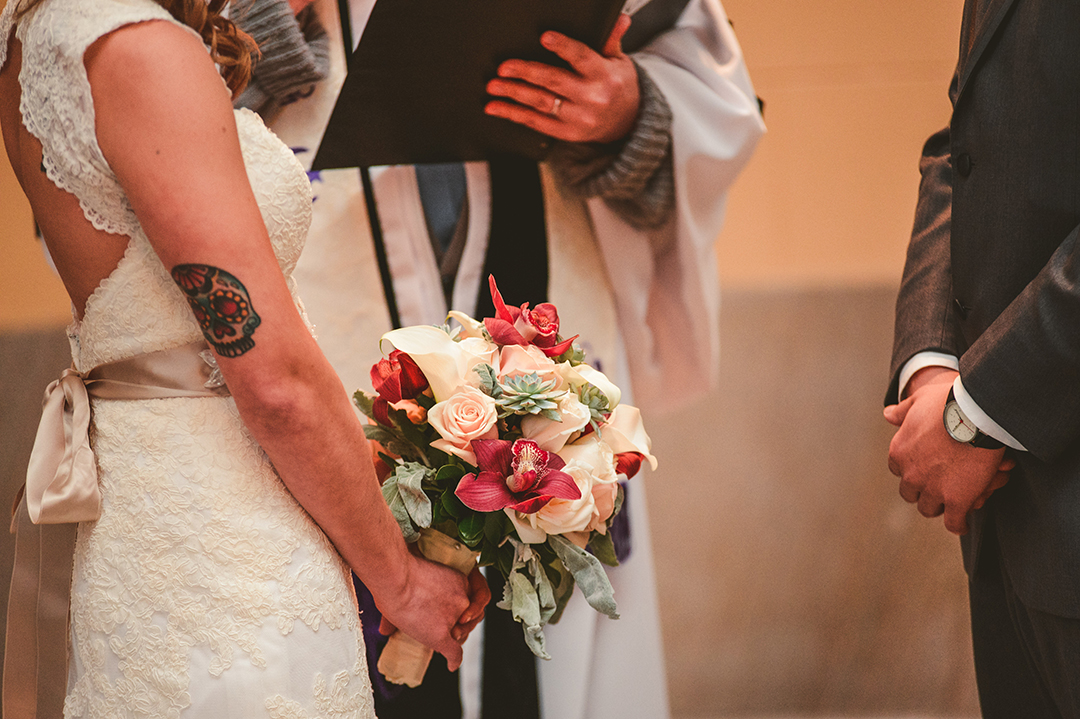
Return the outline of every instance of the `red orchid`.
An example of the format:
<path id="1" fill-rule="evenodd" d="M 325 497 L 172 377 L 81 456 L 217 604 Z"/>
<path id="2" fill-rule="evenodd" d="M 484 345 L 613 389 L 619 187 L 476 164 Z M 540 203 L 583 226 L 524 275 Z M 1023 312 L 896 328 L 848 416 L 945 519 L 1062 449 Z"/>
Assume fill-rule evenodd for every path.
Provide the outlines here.
<path id="1" fill-rule="evenodd" d="M 616 473 L 624 475 L 627 479 L 631 479 L 639 472 L 645 456 L 638 452 L 624 452 L 615 455 L 616 463 Z"/>
<path id="2" fill-rule="evenodd" d="M 578 336 L 559 342 L 558 338 L 559 320 L 556 307 L 549 303 L 542 303 L 530 311 L 528 303 L 522 304 L 520 308 L 506 305 L 498 289 L 493 276 L 489 276 L 489 285 L 497 317 L 484 319 L 484 325 L 494 341 L 500 345 L 517 345 L 526 346 L 531 343 L 539 348 L 549 357 L 556 357 L 564 353 Z"/>
<path id="3" fill-rule="evenodd" d="M 428 386 L 428 381 L 414 360 L 407 354 L 398 350 L 393 350 L 389 357 L 382 359 L 372 367 L 370 374 L 372 384 L 379 396 L 375 399 L 373 408 L 377 421 L 387 426 L 391 425 L 388 413 L 388 406 L 404 399 L 413 399 L 422 393 Z"/>
<path id="4" fill-rule="evenodd" d="M 509 508 L 527 514 L 534 513 L 556 498 L 573 500 L 581 498 L 581 492 L 571 475 L 561 471 L 566 462 L 558 455 L 541 449 L 535 441 L 521 438 L 513 442 L 506 440 L 476 440 L 471 443 L 480 470 L 479 474 L 471 473 L 461 479 L 455 491 L 458 498 L 468 507 L 478 512 L 491 512 Z"/>

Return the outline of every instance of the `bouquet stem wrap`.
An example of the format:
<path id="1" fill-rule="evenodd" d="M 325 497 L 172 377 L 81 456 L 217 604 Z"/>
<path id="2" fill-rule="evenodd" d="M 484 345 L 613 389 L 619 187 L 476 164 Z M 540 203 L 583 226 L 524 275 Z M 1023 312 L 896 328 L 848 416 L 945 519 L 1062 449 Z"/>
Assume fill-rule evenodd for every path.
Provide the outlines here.
<path id="1" fill-rule="evenodd" d="M 420 686 L 433 653 L 432 649 L 399 630 L 390 636 L 377 664 L 377 668 L 389 682 L 414 688 Z M 476 566 L 479 555 L 460 542 L 441 532 L 425 527 L 420 532 L 418 547 L 425 558 L 453 568 L 467 576 Z"/>

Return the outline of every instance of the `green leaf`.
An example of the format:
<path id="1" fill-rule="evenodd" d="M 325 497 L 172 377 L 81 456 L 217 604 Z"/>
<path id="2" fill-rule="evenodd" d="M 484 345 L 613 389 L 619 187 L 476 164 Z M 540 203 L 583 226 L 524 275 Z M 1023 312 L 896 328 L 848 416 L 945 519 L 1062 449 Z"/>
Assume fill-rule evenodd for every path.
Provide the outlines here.
<path id="1" fill-rule="evenodd" d="M 423 450 L 429 446 L 430 442 L 428 438 L 420 428 L 409 420 L 407 412 L 400 410 L 391 407 L 388 413 L 392 421 L 406 441 L 412 445 L 414 449 L 414 454 L 424 458 L 426 463 L 426 456 L 423 455 Z"/>
<path id="2" fill-rule="evenodd" d="M 458 527 L 462 541 L 471 548 L 475 547 L 483 540 L 484 536 L 485 521 L 483 515 L 474 512 L 460 520 Z"/>
<path id="3" fill-rule="evenodd" d="M 401 497 L 395 476 L 391 475 L 384 483 L 381 489 L 384 499 L 389 507 L 391 512 L 398 524 L 406 541 L 410 543 L 417 541 L 420 535 L 409 514 Z"/>
<path id="4" fill-rule="evenodd" d="M 376 395 L 370 395 L 361 390 L 357 390 L 353 395 L 353 400 L 358 409 L 366 416 L 371 419 L 375 419 L 373 407 L 374 400 L 376 399 Z"/>
<path id="5" fill-rule="evenodd" d="M 440 502 L 441 507 L 446 514 L 456 519 L 460 519 L 466 514 L 467 508 L 456 496 L 452 491 L 447 490 L 443 492 Z M 481 520 L 481 538 L 483 533 L 483 523 Z"/>
<path id="6" fill-rule="evenodd" d="M 426 410 L 430 410 L 431 407 L 436 403 L 434 397 L 422 393 L 416 397 L 414 401 Z"/>
<path id="7" fill-rule="evenodd" d="M 393 475 L 397 482 L 398 492 L 410 516 L 417 526 L 424 528 L 432 526 L 432 505 L 431 501 L 423 490 L 422 485 L 425 478 L 430 472 L 429 468 L 417 463 L 404 463 L 397 466 Z"/>
<path id="8" fill-rule="evenodd" d="M 594 531 L 588 545 L 588 549 L 599 561 L 608 566 L 615 567 L 620 565 L 616 554 L 614 545 L 610 534 L 603 534 Z"/>
<path id="9" fill-rule="evenodd" d="M 553 581 L 553 585 L 555 590 L 555 610 L 548 622 L 552 624 L 558 623 L 573 593 L 575 585 L 573 577 L 557 559 L 553 565 L 544 565 L 558 572 L 561 575 L 559 581 Z"/>
<path id="10" fill-rule="evenodd" d="M 495 545 L 499 545 L 508 534 L 511 526 L 509 518 L 502 512 L 485 513 L 484 537 L 490 542 Z"/>
<path id="11" fill-rule="evenodd" d="M 443 483 L 453 482 L 456 488 L 456 481 L 465 475 L 465 470 L 461 466 L 452 464 L 447 464 L 440 467 L 435 474 L 435 482 L 441 486 L 448 486 Z"/>
<path id="12" fill-rule="evenodd" d="M 614 521 L 615 516 L 622 510 L 625 498 L 625 490 L 621 480 L 618 485 L 616 497 L 614 503 L 614 508 L 612 513 L 607 521 L 609 528 Z"/>
<path id="13" fill-rule="evenodd" d="M 406 460 L 419 461 L 426 461 L 423 455 L 415 445 L 407 440 L 398 430 L 381 425 L 364 425 L 365 436 L 370 440 L 379 443 L 389 452 Z"/>
<path id="14" fill-rule="evenodd" d="M 367 439 L 386 445 L 403 439 L 400 434 L 391 429 L 381 425 L 376 424 L 374 425 L 363 425 L 364 435 Z"/>
<path id="15" fill-rule="evenodd" d="M 497 379 L 496 374 L 492 366 L 486 363 L 481 363 L 473 367 L 473 371 L 479 376 L 481 383 L 479 389 L 486 394 L 494 399 L 498 399 L 502 394 L 502 390 L 499 385 Z"/>
<path id="16" fill-rule="evenodd" d="M 493 565 L 504 577 L 508 577 L 512 569 L 514 557 L 514 547 L 508 542 L 498 547 L 495 559 Z"/>
<path id="17" fill-rule="evenodd" d="M 545 409 L 540 412 L 540 415 L 552 421 L 557 422 L 561 422 L 562 418 L 560 412 L 555 409 Z"/>
<path id="18" fill-rule="evenodd" d="M 618 618 L 617 607 L 614 599 L 612 586 L 603 568 L 598 559 L 560 535 L 549 535 L 548 540 L 564 565 L 571 573 L 589 604 L 598 611 L 614 619 Z"/>

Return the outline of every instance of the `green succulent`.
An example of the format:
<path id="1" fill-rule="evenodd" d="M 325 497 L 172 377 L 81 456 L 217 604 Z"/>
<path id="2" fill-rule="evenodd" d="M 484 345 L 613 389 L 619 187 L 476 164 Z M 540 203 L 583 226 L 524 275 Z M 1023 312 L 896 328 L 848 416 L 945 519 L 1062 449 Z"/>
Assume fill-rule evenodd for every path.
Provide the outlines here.
<path id="1" fill-rule="evenodd" d="M 515 414 L 523 414 L 542 415 L 554 421 L 561 421 L 561 416 L 557 410 L 556 400 L 566 394 L 566 390 L 556 390 L 557 379 L 542 380 L 537 372 L 528 374 L 513 376 L 505 379 L 499 385 L 502 394 L 494 400 L 499 407 L 500 418 Z"/>
<path id="2" fill-rule="evenodd" d="M 590 421 L 596 425 L 602 424 L 607 419 L 610 414 L 610 406 L 608 398 L 600 389 L 591 383 L 587 383 L 578 389 L 578 395 L 580 400 L 590 411 Z"/>

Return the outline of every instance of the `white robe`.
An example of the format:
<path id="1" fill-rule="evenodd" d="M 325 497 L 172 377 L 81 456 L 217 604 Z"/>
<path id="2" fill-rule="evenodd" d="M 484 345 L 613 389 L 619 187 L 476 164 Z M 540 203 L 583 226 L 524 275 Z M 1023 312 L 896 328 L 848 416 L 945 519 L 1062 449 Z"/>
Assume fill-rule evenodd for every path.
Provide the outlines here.
<path id="1" fill-rule="evenodd" d="M 718 0 L 691 0 L 676 25 L 633 56 L 659 87 L 671 108 L 676 206 L 673 220 L 656 230 L 637 230 L 624 223 L 600 198 L 584 202 L 564 191 L 548 168 L 541 166 L 549 240 L 549 300 L 558 307 L 563 328 L 587 341 L 587 353 L 648 412 L 674 409 L 714 386 L 717 371 L 719 293 L 714 245 L 723 221 L 727 190 L 750 156 L 764 128 L 739 46 Z M 622 618 L 614 622 L 598 615 L 577 595 L 560 622 L 545 631 L 552 660 L 538 663 L 542 714 L 545 719 L 663 718 L 669 716 L 658 610 L 643 483 L 632 483 L 628 508 L 633 534 L 632 557 L 610 573 Z M 314 219 L 307 247 L 294 274 L 323 348 L 348 390 L 370 388 L 369 369 L 380 356 L 378 338 L 390 328 L 357 170 L 333 170 L 314 177 Z M 373 182 L 402 324 L 441 323 L 447 310 L 411 166 L 373 169 Z M 490 215 L 489 179 L 485 162 L 466 164 L 469 221 L 466 244 L 455 286 L 452 309 L 471 312 L 479 290 Z M 334 53 L 330 78 L 308 99 L 285 108 L 271 126 L 309 165 L 344 78 L 344 54 Z M 479 716 L 479 636 L 466 642 L 467 661 L 461 673 L 465 717 Z M 318 0 L 317 8 L 336 48 L 342 45 L 334 0 Z M 353 31 L 357 41 L 373 5 L 373 0 L 352 0 Z"/>

